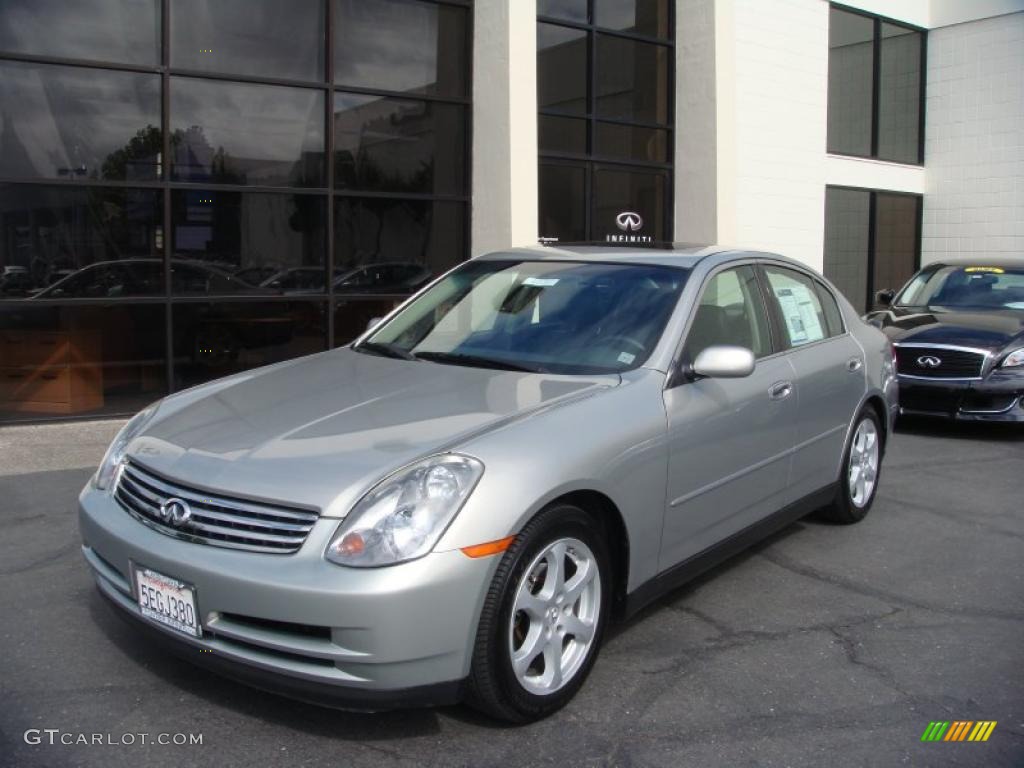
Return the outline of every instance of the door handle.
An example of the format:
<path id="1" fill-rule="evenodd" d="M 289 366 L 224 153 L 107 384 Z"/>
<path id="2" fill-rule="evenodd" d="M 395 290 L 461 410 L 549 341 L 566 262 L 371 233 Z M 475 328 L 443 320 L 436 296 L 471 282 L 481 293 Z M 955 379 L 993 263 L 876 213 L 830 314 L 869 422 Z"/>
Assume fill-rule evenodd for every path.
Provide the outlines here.
<path id="1" fill-rule="evenodd" d="M 863 360 L 859 358 L 851 358 L 847 363 L 847 370 L 852 373 L 855 373 L 861 369 L 863 365 Z"/>
<path id="2" fill-rule="evenodd" d="M 768 392 L 770 400 L 782 400 L 786 398 L 792 393 L 793 387 L 792 382 L 786 381 L 774 383 Z"/>

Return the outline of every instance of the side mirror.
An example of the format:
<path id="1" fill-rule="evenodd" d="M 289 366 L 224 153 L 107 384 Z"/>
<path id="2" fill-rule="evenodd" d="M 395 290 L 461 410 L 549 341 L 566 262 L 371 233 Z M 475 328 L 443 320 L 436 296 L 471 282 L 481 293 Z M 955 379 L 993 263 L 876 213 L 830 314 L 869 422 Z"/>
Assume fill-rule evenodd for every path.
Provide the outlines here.
<path id="1" fill-rule="evenodd" d="M 366 327 L 366 331 L 369 331 L 381 323 L 384 318 L 379 316 L 370 319 Z"/>
<path id="2" fill-rule="evenodd" d="M 691 367 L 692 373 L 697 376 L 712 378 L 742 378 L 750 375 L 754 370 L 756 361 L 752 350 L 743 347 L 724 345 L 717 345 L 706 348 L 698 354 Z"/>
<path id="3" fill-rule="evenodd" d="M 884 307 L 890 307 L 895 296 L 895 291 L 891 289 L 885 289 L 876 292 L 875 299 L 877 305 Z"/>

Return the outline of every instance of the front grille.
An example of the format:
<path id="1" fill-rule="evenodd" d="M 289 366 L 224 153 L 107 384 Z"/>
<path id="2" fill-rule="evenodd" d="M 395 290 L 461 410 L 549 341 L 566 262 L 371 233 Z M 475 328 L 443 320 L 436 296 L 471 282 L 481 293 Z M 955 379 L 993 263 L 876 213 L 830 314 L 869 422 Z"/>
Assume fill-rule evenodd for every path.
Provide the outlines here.
<path id="1" fill-rule="evenodd" d="M 921 345 L 900 345 L 896 347 L 897 363 L 897 372 L 902 375 L 939 379 L 968 379 L 981 377 L 986 358 L 985 352 Z"/>
<path id="2" fill-rule="evenodd" d="M 170 535 L 222 547 L 272 553 L 290 553 L 299 550 L 318 518 L 317 512 L 299 508 L 286 507 L 243 499 L 209 494 L 161 477 L 133 462 L 127 462 L 121 470 L 114 498 L 130 513 L 159 530 Z M 188 515 L 182 515 L 183 507 L 167 503 L 173 500 L 184 502 L 188 509 Z M 176 522 L 174 512 L 178 512 Z"/>

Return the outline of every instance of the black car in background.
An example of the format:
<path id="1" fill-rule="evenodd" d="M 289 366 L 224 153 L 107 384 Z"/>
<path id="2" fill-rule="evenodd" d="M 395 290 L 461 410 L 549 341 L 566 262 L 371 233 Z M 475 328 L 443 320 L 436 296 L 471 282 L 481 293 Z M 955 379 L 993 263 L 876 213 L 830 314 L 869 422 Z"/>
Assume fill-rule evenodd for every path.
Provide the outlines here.
<path id="1" fill-rule="evenodd" d="M 916 274 L 898 294 L 891 290 L 878 292 L 876 302 L 884 308 L 867 314 L 867 320 L 883 330 L 894 343 L 900 390 L 901 412 L 948 417 L 960 420 L 1013 422 L 1024 423 L 1024 258 L 1004 258 L 981 261 L 951 259 L 927 265 Z"/>

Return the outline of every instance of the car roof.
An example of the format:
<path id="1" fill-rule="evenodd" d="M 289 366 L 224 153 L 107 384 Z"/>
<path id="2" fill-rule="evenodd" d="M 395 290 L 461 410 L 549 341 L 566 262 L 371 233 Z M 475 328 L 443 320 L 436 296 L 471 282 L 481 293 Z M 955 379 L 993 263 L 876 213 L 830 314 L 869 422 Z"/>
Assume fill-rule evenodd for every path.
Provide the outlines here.
<path id="1" fill-rule="evenodd" d="M 1024 268 L 1024 257 L 1018 256 L 998 256 L 993 258 L 969 257 L 958 257 L 938 259 L 921 266 L 922 270 L 938 266 L 965 266 L 1013 268 Z"/>
<path id="2" fill-rule="evenodd" d="M 617 245 L 552 245 L 517 248 L 485 254 L 478 259 L 499 259 L 513 257 L 529 260 L 589 261 L 607 263 L 657 265 L 691 269 L 704 260 L 714 256 L 723 257 L 714 261 L 722 261 L 729 257 L 754 257 L 792 262 L 792 260 L 774 253 L 720 245 L 672 243 L 645 247 Z"/>

